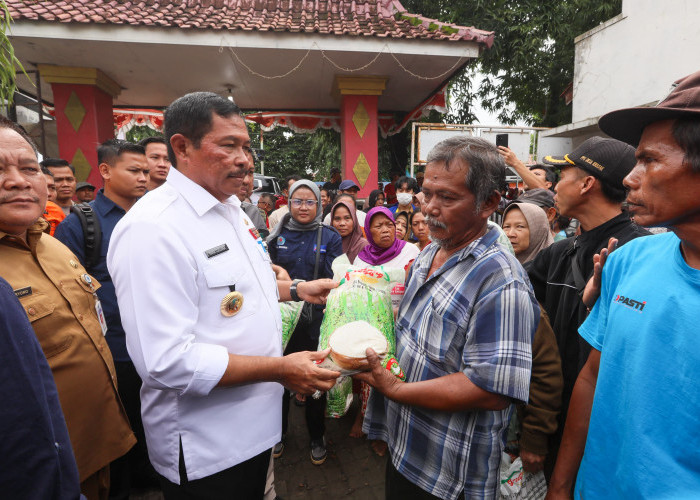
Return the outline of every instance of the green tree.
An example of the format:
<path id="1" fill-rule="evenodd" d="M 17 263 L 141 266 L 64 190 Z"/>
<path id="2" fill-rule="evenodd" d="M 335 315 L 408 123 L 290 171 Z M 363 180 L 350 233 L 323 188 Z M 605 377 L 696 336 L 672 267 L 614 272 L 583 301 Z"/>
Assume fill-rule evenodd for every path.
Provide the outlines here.
<path id="1" fill-rule="evenodd" d="M 4 106 L 8 104 L 12 103 L 16 86 L 16 67 L 24 72 L 23 67 L 15 55 L 13 47 L 8 36 L 10 29 L 11 18 L 5 2 L 0 0 L 0 100 Z"/>
<path id="2" fill-rule="evenodd" d="M 493 48 L 485 51 L 475 64 L 466 68 L 451 82 L 451 91 L 458 104 L 457 109 L 450 113 L 450 120 L 466 123 L 474 121 L 473 106 L 478 98 L 484 108 L 498 114 L 499 119 L 505 123 L 512 123 L 520 119 L 538 126 L 556 126 L 571 122 L 571 109 L 560 96 L 574 79 L 574 38 L 621 12 L 621 0 L 402 0 L 408 11 L 444 21 L 496 32 Z M 472 88 L 471 83 L 477 70 L 486 76 L 478 88 Z"/>
<path id="3" fill-rule="evenodd" d="M 125 134 L 126 140 L 133 143 L 137 143 L 144 139 L 148 137 L 157 136 L 162 136 L 162 133 L 149 127 L 144 125 L 145 126 L 134 126 Z"/>
<path id="4" fill-rule="evenodd" d="M 317 181 L 327 181 L 330 177 L 330 169 L 341 166 L 341 138 L 339 133 L 334 130 L 320 129 L 311 134 L 295 133 L 288 128 L 278 127 L 268 132 L 263 132 L 264 148 L 260 159 L 265 162 L 265 174 L 282 179 L 288 175 L 295 174 Z M 410 127 L 400 133 L 386 138 L 379 137 L 379 180 L 388 180 L 390 170 L 404 171 L 409 165 Z M 260 128 L 258 124 L 248 124 L 253 148 L 260 149 Z M 260 161 L 257 162 L 256 171 L 260 172 Z"/>

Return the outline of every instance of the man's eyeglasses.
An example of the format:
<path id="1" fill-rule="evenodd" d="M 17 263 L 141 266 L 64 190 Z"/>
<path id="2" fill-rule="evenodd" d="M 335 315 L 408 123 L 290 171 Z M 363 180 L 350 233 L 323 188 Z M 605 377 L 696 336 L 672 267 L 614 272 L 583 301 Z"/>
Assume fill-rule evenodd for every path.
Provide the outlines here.
<path id="1" fill-rule="evenodd" d="M 291 199 L 290 202 L 292 206 L 296 208 L 300 208 L 303 205 L 307 207 L 308 208 L 312 208 L 318 204 L 317 200 L 313 200 L 307 199 L 308 200 L 296 199 Z"/>

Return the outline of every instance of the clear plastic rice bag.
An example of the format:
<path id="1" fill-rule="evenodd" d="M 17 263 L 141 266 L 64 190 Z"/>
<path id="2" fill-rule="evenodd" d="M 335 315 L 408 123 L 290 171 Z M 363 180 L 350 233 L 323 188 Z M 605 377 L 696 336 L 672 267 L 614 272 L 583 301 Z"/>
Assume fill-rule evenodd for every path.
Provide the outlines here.
<path id="1" fill-rule="evenodd" d="M 338 259 L 333 264 L 334 278 L 340 281 L 340 285 L 329 293 L 319 339 L 319 350 L 325 350 L 329 345 L 329 339 L 336 329 L 346 324 L 358 321 L 364 321 L 380 331 L 388 342 L 388 350 L 381 363 L 402 381 L 405 377 L 395 357 L 394 317 L 390 290 L 399 282 L 403 282 L 405 274 L 403 269 L 384 268 L 380 266 L 363 267 L 348 265 L 347 260 Z M 351 400 L 352 384 L 341 380 L 328 394 L 328 416 L 341 416 L 346 412 Z M 356 372 L 340 369 L 341 373 L 348 375 Z M 332 366 L 325 360 L 324 365 Z"/>
<path id="2" fill-rule="evenodd" d="M 290 301 L 286 302 L 280 302 L 279 304 L 282 322 L 282 349 L 285 350 L 290 339 L 299 321 L 304 303 L 303 301 Z"/>

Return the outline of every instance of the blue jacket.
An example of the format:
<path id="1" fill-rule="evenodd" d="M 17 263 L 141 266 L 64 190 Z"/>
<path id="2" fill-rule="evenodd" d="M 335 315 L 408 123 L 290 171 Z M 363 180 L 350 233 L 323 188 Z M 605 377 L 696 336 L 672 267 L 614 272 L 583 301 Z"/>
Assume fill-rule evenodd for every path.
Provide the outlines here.
<path id="1" fill-rule="evenodd" d="M 276 239 L 267 244 L 272 261 L 286 270 L 292 279 L 312 280 L 315 262 L 315 253 L 318 231 L 292 231 L 285 228 Z M 333 274 L 331 266 L 334 259 L 343 254 L 342 239 L 336 230 L 328 226 L 323 225 L 319 261 L 319 269 L 317 278 L 332 278 Z M 318 342 L 324 306 L 315 304 L 312 322 L 304 329 L 298 328 L 294 333 L 295 337 L 302 336 L 303 341 L 299 344 L 290 342 L 287 353 L 297 351 L 299 345 L 306 346 L 302 349 L 314 349 Z M 297 337 L 295 341 L 301 341 Z M 297 348 L 292 347 L 297 344 Z"/>
<path id="2" fill-rule="evenodd" d="M 317 231 L 294 231 L 284 228 L 278 237 L 267 245 L 272 261 L 286 270 L 292 279 L 312 280 L 315 261 L 315 250 L 317 238 Z M 342 238 L 336 230 L 328 226 L 323 226 L 320 254 L 318 278 L 332 278 L 333 275 L 331 265 L 334 259 L 343 254 L 342 243 Z"/>
<path id="3" fill-rule="evenodd" d="M 53 376 L 46 359 L 24 310 L 7 282 L 0 277 L 0 393 L 0 399 L 3 405 L 0 411 L 0 425 L 4 432 L 0 447 L 0 494 L 5 498 L 25 498 L 53 500 L 76 499 L 80 497 L 79 479 L 77 467 Z"/>
<path id="4" fill-rule="evenodd" d="M 102 234 L 102 239 L 99 260 L 95 266 L 87 271 L 99 281 L 102 286 L 96 291 L 102 305 L 108 329 L 106 339 L 111 351 L 113 359 L 118 362 L 130 361 L 126 347 L 124 331 L 122 325 L 113 282 L 107 268 L 106 259 L 110 238 L 116 225 L 127 212 L 104 195 L 102 188 L 97 193 L 95 200 L 89 203 L 98 218 Z M 77 215 L 71 213 L 60 223 L 55 233 L 55 237 L 68 247 L 78 258 L 81 264 L 85 265 L 85 245 L 82 227 Z"/>

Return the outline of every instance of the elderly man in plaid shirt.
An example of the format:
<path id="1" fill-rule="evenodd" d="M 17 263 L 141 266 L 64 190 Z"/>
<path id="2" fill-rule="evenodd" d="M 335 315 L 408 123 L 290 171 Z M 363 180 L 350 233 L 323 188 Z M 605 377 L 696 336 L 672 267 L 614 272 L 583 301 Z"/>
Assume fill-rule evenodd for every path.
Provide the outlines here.
<path id="1" fill-rule="evenodd" d="M 413 264 L 396 322 L 397 358 L 406 375 L 406 382 L 400 382 L 381 366 L 375 354 L 368 348 L 371 371 L 355 376 L 376 388 L 369 402 L 363 428 L 369 438 L 387 440 L 390 454 L 386 476 L 386 499 L 419 499 L 496 498 L 499 485 L 499 466 L 513 401 L 527 402 L 531 368 L 531 341 L 539 319 L 539 309 L 526 273 L 514 257 L 497 243 L 498 231 L 487 228 L 487 220 L 497 207 L 500 199 L 499 190 L 505 180 L 505 166 L 495 147 L 482 139 L 460 136 L 442 141 L 429 153 L 423 188 L 425 203 L 422 208 L 430 228 L 432 243 L 422 251 Z"/>

